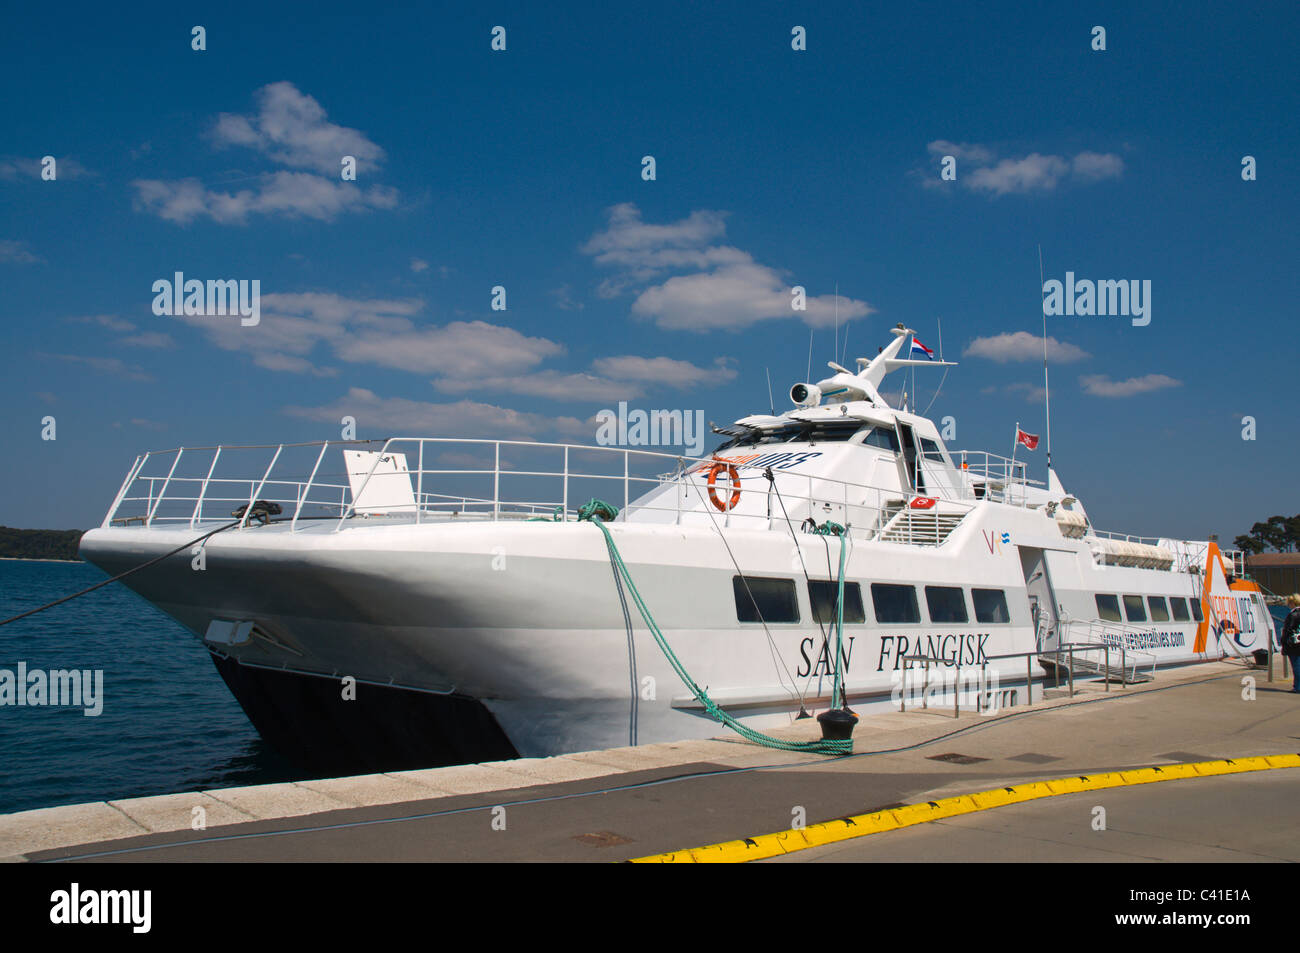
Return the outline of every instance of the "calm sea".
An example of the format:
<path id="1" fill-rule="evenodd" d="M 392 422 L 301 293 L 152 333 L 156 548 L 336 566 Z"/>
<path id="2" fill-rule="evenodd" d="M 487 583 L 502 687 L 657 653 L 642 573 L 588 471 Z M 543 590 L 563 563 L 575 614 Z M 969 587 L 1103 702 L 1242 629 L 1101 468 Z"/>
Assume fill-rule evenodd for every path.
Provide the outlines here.
<path id="1" fill-rule="evenodd" d="M 0 813 L 65 804 L 304 778 L 302 774 L 263 743 L 224 684 L 197 638 L 119 583 L 0 629 L 0 669 L 16 670 L 19 661 L 34 669 L 103 669 L 104 707 L 99 717 L 86 717 L 79 708 L 0 706 Z M 105 574 L 89 564 L 0 560 L 0 618 L 6 618 L 104 580 Z"/>

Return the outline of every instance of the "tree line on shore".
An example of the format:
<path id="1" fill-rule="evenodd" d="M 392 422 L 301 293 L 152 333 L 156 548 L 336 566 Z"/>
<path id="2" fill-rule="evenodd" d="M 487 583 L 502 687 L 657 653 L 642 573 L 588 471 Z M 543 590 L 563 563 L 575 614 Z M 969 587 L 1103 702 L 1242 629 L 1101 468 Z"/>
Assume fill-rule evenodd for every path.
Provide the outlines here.
<path id="1" fill-rule="evenodd" d="M 9 558 L 79 560 L 78 551 L 79 540 L 84 531 L 78 530 L 20 529 L 0 526 L 0 557 Z"/>
<path id="2" fill-rule="evenodd" d="M 1268 551 L 1281 553 L 1300 551 L 1300 514 L 1289 517 L 1279 515 L 1271 516 L 1268 520 L 1255 523 L 1247 534 L 1238 535 L 1234 540 L 1235 547 L 1249 554 L 1258 554 Z"/>

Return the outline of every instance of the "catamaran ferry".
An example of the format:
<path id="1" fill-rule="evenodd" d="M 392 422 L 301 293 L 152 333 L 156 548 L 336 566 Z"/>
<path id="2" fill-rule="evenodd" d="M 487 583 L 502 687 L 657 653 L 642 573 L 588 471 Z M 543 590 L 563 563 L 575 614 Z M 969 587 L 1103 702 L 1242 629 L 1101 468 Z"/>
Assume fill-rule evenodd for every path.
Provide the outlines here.
<path id="1" fill-rule="evenodd" d="M 409 437 L 372 442 L 176 449 L 137 457 L 100 527 L 84 534 L 81 554 L 110 574 L 130 572 L 122 581 L 196 635 L 263 738 L 307 764 L 376 770 L 534 756 L 718 734 L 719 727 L 628 600 L 642 600 L 680 665 L 714 702 L 751 729 L 769 729 L 840 703 L 859 711 L 896 703 L 907 670 L 949 680 L 972 675 L 1003 693 L 1040 690 L 1046 670 L 1133 681 L 1159 666 L 1252 655 L 1275 637 L 1262 593 L 1243 576 L 1239 554 L 1221 553 L 1214 542 L 1138 538 L 1099 531 L 1049 466 L 1046 485 L 1027 479 L 1023 462 L 948 448 L 932 420 L 886 401 L 878 388 L 891 371 L 944 363 L 898 356 L 914 333 L 900 325 L 880 354 L 818 382 L 793 385 L 789 412 L 748 416 L 719 431 L 726 440 L 706 459 L 613 447 Z M 626 565 L 633 594 L 614 569 L 615 551 Z M 601 511 L 612 545 L 588 518 Z M 615 505 L 581 508 L 593 496 Z"/>

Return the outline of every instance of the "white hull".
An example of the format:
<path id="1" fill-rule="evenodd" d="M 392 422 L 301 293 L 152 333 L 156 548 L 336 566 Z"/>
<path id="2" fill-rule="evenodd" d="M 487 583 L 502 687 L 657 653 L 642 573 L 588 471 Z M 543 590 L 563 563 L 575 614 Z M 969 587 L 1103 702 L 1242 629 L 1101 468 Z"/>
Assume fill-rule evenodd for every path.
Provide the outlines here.
<path id="1" fill-rule="evenodd" d="M 719 731 L 633 610 L 631 643 L 604 536 L 572 506 L 590 492 L 621 496 L 621 513 L 607 524 L 634 583 L 688 674 L 716 702 L 756 729 L 788 724 L 801 711 L 829 707 L 835 656 L 815 618 L 809 586 L 839 581 L 840 543 L 847 539 L 842 665 L 846 699 L 856 708 L 895 704 L 906 656 L 942 687 L 972 677 L 985 688 L 1022 686 L 1065 646 L 1073 669 L 1133 676 L 1144 668 L 1246 654 L 1269 646 L 1271 619 L 1254 584 L 1232 582 L 1215 545 L 1100 534 L 1050 469 L 1046 487 L 1026 479 L 1023 462 L 947 449 L 932 421 L 888 406 L 876 389 L 886 373 L 921 362 L 897 358 L 908 332 L 900 327 L 878 356 L 819 383 L 791 389 L 800 409 L 781 415 L 743 418 L 711 458 L 699 462 L 639 451 L 526 443 L 393 438 L 378 452 L 343 450 L 347 483 L 330 483 L 330 444 L 275 448 L 269 464 L 226 478 L 220 469 L 240 448 L 176 450 L 137 459 L 102 526 L 83 537 L 83 554 L 115 574 L 195 540 L 238 504 L 239 524 L 124 581 L 206 641 L 249 716 L 293 745 L 286 721 L 341 717 L 327 680 L 356 679 L 359 699 L 381 687 L 428 696 L 443 757 L 465 757 L 460 735 L 528 756 L 709 735 Z M 289 479 L 277 475 L 296 450 L 310 454 Z M 289 684 L 260 673 L 295 673 L 315 680 Z M 577 461 L 603 457 L 604 470 L 579 471 Z M 541 485 L 537 496 L 519 496 L 521 477 Z M 434 469 L 445 456 L 483 463 Z M 409 698 L 374 716 L 392 719 Z M 764 610 L 749 589 L 764 589 Z"/>

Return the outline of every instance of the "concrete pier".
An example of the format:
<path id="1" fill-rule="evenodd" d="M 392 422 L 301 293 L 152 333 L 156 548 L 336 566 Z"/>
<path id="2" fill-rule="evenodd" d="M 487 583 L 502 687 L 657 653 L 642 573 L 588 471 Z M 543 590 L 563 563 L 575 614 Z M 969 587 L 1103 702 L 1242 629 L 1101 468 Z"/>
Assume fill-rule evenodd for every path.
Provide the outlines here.
<path id="1" fill-rule="evenodd" d="M 988 714 L 942 710 L 890 712 L 864 717 L 856 729 L 854 756 L 839 758 L 763 748 L 732 736 L 465 766 L 183 793 L 35 810 L 0 817 L 0 858 L 13 861 L 616 861 L 647 857 L 990 788 L 1135 768 L 1300 752 L 1300 697 L 1261 670 L 1223 661 L 1169 669 L 1139 687 L 1077 680 L 1074 695 L 1050 687 L 1041 702 Z M 784 860 L 838 860 L 1300 860 L 1300 842 L 1279 820 L 1300 791 L 1300 767 L 1176 780 L 1014 805 L 800 851 Z M 808 720 L 781 733 L 784 738 L 817 738 L 817 723 Z M 1096 806 L 1106 807 L 1106 830 L 1095 830 Z"/>

